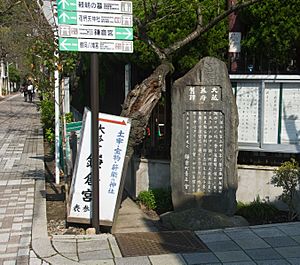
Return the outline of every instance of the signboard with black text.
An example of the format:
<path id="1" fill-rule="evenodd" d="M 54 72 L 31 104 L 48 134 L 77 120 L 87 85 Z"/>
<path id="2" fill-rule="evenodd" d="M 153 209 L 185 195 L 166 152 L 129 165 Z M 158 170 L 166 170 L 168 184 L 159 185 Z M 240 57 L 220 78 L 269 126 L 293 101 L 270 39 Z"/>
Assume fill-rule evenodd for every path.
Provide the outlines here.
<path id="1" fill-rule="evenodd" d="M 99 181 L 100 195 L 99 199 L 100 203 L 100 221 L 108 223 L 113 221 L 120 184 L 131 123 L 130 119 L 117 116 L 99 113 L 99 174 L 100 178 Z M 71 185 L 69 207 L 68 220 L 83 222 L 86 220 L 86 223 L 92 218 L 92 190 L 91 143 L 91 112 L 86 108 L 83 119 L 83 126 L 80 144 Z"/>

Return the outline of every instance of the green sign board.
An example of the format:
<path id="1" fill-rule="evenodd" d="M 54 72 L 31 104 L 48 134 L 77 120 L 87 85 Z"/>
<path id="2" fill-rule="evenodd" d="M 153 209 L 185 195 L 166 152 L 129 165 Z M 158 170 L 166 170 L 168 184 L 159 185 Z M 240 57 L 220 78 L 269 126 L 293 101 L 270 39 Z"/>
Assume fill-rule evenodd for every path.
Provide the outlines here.
<path id="1" fill-rule="evenodd" d="M 77 9 L 77 0 L 58 0 L 57 3 L 57 8 L 60 9 L 74 11 L 78 10 Z"/>
<path id="2" fill-rule="evenodd" d="M 77 12 L 61 10 L 58 10 L 58 23 L 60 24 L 83 25 L 92 25 L 103 26 L 126 27 L 132 27 L 133 25 L 133 20 L 132 15 L 122 14 L 111 14 L 103 13 L 81 12 Z"/>
<path id="3" fill-rule="evenodd" d="M 103 52 L 126 53 L 132 53 L 133 51 L 133 41 L 119 40 L 109 40 L 87 39 L 65 38 L 59 38 L 59 50 L 62 51 L 68 51 L 91 52 Z"/>
<path id="4" fill-rule="evenodd" d="M 78 43 L 78 39 L 72 38 L 59 38 L 59 50 L 64 51 L 79 51 Z"/>
<path id="5" fill-rule="evenodd" d="M 75 122 L 67 123 L 66 126 L 66 156 L 67 160 L 71 161 L 71 151 L 70 144 L 69 140 L 71 135 L 71 132 L 75 132 L 77 136 L 77 143 L 78 145 L 81 135 L 82 121 L 78 121 L 80 122 Z"/>
<path id="6" fill-rule="evenodd" d="M 57 3 L 58 10 L 79 11 L 97 12 L 106 13 L 132 14 L 132 2 L 130 1 L 118 1 L 98 0 L 58 0 Z"/>
<path id="7" fill-rule="evenodd" d="M 77 23 L 77 13 L 75 12 L 66 11 L 58 10 L 58 23 L 61 24 L 72 24 L 76 25 Z"/>
<path id="8" fill-rule="evenodd" d="M 120 27 L 111 27 L 91 26 L 69 25 L 59 25 L 59 36 L 65 38 L 80 38 L 101 39 L 105 39 L 128 40 L 133 40 L 133 30 L 132 28 Z"/>
<path id="9" fill-rule="evenodd" d="M 133 38 L 133 29 L 131 28 L 122 28 L 120 27 L 118 28 L 119 27 L 115 28 L 115 33 L 117 41 L 118 40 L 132 40 Z"/>
<path id="10" fill-rule="evenodd" d="M 91 0 L 57 0 L 59 32 L 59 51 L 100 52 L 129 53 L 133 53 L 133 32 L 132 1 Z"/>

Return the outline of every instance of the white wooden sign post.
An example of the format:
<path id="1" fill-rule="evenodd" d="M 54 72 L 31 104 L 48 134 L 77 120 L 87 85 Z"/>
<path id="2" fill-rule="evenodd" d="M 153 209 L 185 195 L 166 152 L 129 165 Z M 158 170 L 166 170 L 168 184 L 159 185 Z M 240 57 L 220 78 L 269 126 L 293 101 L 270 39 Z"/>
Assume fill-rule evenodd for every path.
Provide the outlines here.
<path id="1" fill-rule="evenodd" d="M 99 113 L 99 174 L 100 200 L 101 204 L 100 211 L 100 223 L 104 225 L 112 225 L 116 208 L 116 204 L 120 186 L 123 167 L 127 146 L 130 128 L 130 119 L 122 117 Z M 67 221 L 72 222 L 89 223 L 92 216 L 91 206 L 92 200 L 92 182 L 91 175 L 92 171 L 91 164 L 91 111 L 86 109 L 83 118 L 83 130 L 76 162 L 70 192 L 70 198 Z"/>

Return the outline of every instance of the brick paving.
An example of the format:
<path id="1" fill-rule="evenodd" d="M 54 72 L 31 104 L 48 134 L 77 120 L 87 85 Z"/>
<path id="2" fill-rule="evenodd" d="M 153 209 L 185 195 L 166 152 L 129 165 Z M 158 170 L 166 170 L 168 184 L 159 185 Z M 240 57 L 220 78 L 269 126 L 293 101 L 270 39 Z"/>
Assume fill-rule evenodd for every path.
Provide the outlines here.
<path id="1" fill-rule="evenodd" d="M 22 265 L 29 264 L 31 241 L 32 220 L 33 216 L 35 179 L 43 177 L 43 157 L 42 134 L 40 120 L 40 116 L 37 110 L 36 103 L 32 103 L 24 102 L 23 95 L 17 94 L 0 101 L 0 201 L 0 265 L 8 265 L 15 264 Z"/>

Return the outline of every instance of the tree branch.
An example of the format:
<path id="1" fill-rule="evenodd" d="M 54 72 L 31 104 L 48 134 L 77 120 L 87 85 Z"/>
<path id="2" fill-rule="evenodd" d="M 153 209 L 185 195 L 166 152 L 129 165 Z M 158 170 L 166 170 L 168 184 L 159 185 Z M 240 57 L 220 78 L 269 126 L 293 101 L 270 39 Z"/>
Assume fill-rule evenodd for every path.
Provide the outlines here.
<path id="1" fill-rule="evenodd" d="M 162 61 L 166 59 L 166 56 L 161 50 L 148 36 L 146 32 L 146 27 L 139 19 L 135 18 L 135 22 L 138 28 L 138 33 L 139 39 L 146 43 L 151 47 L 158 56 L 160 59 Z"/>
<path id="2" fill-rule="evenodd" d="M 11 4 L 7 7 L 5 8 L 7 9 L 1 10 L 0 11 L 0 16 L 1 16 L 6 13 L 10 10 L 17 5 L 21 3 L 21 1 L 17 1 L 17 2 Z"/>
<path id="3" fill-rule="evenodd" d="M 173 44 L 168 48 L 165 49 L 161 51 L 163 53 L 168 57 L 176 51 L 180 49 L 209 30 L 222 20 L 227 17 L 232 13 L 242 9 L 258 2 L 262 1 L 264 0 L 248 0 L 248 1 L 237 4 L 232 6 L 227 10 L 222 13 L 216 17 L 206 25 L 204 26 L 201 25 L 201 18 L 200 20 L 198 16 L 198 24 L 195 30 L 186 37 L 183 39 Z"/>

